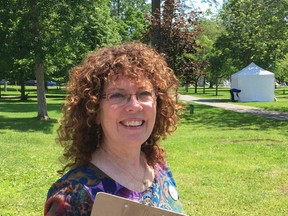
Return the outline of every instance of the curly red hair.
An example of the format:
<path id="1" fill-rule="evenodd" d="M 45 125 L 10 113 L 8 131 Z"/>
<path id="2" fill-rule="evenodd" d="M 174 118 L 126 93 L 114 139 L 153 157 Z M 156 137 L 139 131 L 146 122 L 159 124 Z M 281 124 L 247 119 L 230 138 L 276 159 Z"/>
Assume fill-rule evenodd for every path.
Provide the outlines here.
<path id="1" fill-rule="evenodd" d="M 129 43 L 114 47 L 107 47 L 91 53 L 87 56 L 81 64 L 72 69 L 70 76 L 70 81 L 67 87 L 68 95 L 65 103 L 62 109 L 63 114 L 63 118 L 60 122 L 60 126 L 58 130 L 58 141 L 64 148 L 64 157 L 71 162 L 67 164 L 62 171 L 69 167 L 74 167 L 80 165 L 85 165 L 90 162 L 92 153 L 101 145 L 101 127 L 95 122 L 99 113 L 99 106 L 104 87 L 111 77 L 120 76 L 127 76 L 132 79 L 138 79 L 141 74 L 148 78 L 157 92 L 157 110 L 156 121 L 152 133 L 146 142 L 142 144 L 141 150 L 145 153 L 148 163 L 151 165 L 159 161 L 165 162 L 165 151 L 159 144 L 160 138 L 165 139 L 167 135 L 175 131 L 178 118 L 177 111 L 177 105 L 175 102 L 175 91 L 178 87 L 178 81 L 172 70 L 168 67 L 164 57 L 148 46 L 140 43 Z"/>

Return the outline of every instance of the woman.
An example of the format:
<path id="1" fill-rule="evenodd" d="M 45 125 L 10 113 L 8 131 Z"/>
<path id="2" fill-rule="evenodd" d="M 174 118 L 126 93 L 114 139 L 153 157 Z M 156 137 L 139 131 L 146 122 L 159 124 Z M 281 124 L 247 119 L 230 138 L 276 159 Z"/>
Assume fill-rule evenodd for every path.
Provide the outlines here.
<path id="1" fill-rule="evenodd" d="M 71 162 L 63 168 L 62 173 L 69 168 L 70 170 L 50 188 L 45 206 L 45 215 L 90 215 L 96 194 L 101 191 L 137 201 L 144 204 L 178 212 L 183 212 L 171 172 L 166 162 L 164 150 L 159 144 L 160 139 L 172 133 L 176 129 L 177 113 L 172 90 L 178 87 L 178 81 L 162 56 L 148 46 L 138 43 L 122 44 L 118 47 L 104 48 L 88 55 L 81 65 L 75 67 L 72 71 L 68 88 L 68 95 L 63 109 L 64 117 L 58 130 L 59 142 L 63 145 L 66 159 Z"/>

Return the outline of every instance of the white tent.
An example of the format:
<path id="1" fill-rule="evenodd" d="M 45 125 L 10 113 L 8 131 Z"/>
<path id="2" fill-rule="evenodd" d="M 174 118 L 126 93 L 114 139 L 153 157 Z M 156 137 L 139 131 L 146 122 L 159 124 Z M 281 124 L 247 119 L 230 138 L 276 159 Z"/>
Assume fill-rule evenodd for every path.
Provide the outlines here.
<path id="1" fill-rule="evenodd" d="M 252 62 L 251 64 L 231 76 L 231 89 L 234 88 L 242 90 L 239 94 L 239 101 L 245 102 L 252 101 L 274 101 L 275 79 L 274 73 L 268 71 L 263 69 Z"/>

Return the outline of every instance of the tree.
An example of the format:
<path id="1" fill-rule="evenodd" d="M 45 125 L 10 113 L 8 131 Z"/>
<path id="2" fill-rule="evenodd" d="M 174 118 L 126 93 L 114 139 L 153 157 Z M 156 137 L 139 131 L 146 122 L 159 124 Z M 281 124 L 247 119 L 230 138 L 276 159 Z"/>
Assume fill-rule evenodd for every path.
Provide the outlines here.
<path id="1" fill-rule="evenodd" d="M 143 13 L 144 14 L 149 12 L 150 4 L 148 4 L 146 0 L 133 0 L 135 1 L 127 0 L 111 0 L 110 2 L 110 6 L 111 16 L 114 17 L 120 17 L 124 15 L 125 13 L 126 8 L 130 7 L 135 9 L 137 11 L 142 11 Z"/>
<path id="2" fill-rule="evenodd" d="M 234 66 L 240 68 L 246 66 L 253 61 L 254 62 L 264 68 L 269 69 L 273 68 L 277 59 L 281 59 L 287 51 L 287 15 L 288 7 L 287 0 L 280 0 L 276 1 L 272 0 L 260 0 L 256 1 L 250 0 L 229 0 L 227 4 L 224 4 L 223 10 L 220 14 L 227 32 L 220 37 L 218 41 L 225 41 L 225 43 L 218 43 L 218 48 L 226 58 L 231 58 Z"/>
<path id="3" fill-rule="evenodd" d="M 155 23 L 152 23 L 151 36 L 151 42 L 154 47 L 160 46 L 160 27 L 161 23 L 160 19 L 161 13 L 160 8 L 160 4 L 161 0 L 152 0 L 152 13 L 153 19 L 151 20 Z"/>
<path id="4" fill-rule="evenodd" d="M 201 29 L 198 25 L 199 18 L 199 14 L 193 11 L 187 13 L 184 8 L 183 4 L 178 0 L 166 0 L 163 5 L 161 10 L 156 12 L 157 13 L 150 17 L 152 25 L 150 31 L 148 31 L 148 35 L 152 36 L 152 42 L 158 51 L 165 54 L 169 65 L 173 70 L 176 76 L 184 83 L 188 83 L 195 82 L 195 75 L 198 71 L 199 63 L 194 62 L 191 58 L 191 55 L 194 55 L 199 47 L 196 41 L 197 37 L 201 34 Z M 153 38 L 157 35 L 157 39 Z"/>
<path id="5" fill-rule="evenodd" d="M 150 6 L 151 5 L 147 4 L 145 0 L 138 0 L 134 1 L 126 0 L 118 0 L 116 1 L 110 1 L 111 17 L 118 23 L 117 27 L 122 39 L 125 42 L 135 40 L 140 40 L 143 34 L 143 33 L 147 27 L 147 21 L 145 18 L 145 14 L 147 14 L 151 11 L 149 10 Z"/>
<path id="6" fill-rule="evenodd" d="M 30 17 L 27 12 L 26 2 L 19 2 L 11 0 L 9 1 L 1 1 L 0 9 L 1 25 L 0 29 L 2 38 L 0 42 L 1 46 L 1 58 L 0 63 L 2 71 L 6 79 L 18 80 L 21 86 L 21 99 L 26 101 L 27 97 L 25 91 L 25 78 L 32 76 L 33 64 L 33 54 L 31 51 L 32 46 L 31 39 L 31 32 Z M 28 39 L 31 42 L 27 42 Z"/>
<path id="7" fill-rule="evenodd" d="M 152 0 L 152 11 L 153 21 L 154 21 L 152 30 L 151 35 L 151 41 L 152 45 L 156 47 L 158 43 L 160 40 L 160 28 L 161 18 L 160 20 L 161 12 L 161 2 L 167 2 L 163 0 Z M 188 9 L 191 11 L 192 9 L 195 13 L 194 1 L 192 0 L 188 0 L 190 1 L 178 1 L 178 3 L 182 2 L 183 9 Z M 219 4 L 218 0 L 201 0 L 202 3 L 208 3 L 212 6 L 213 5 L 219 5 Z M 192 8 L 185 3 L 191 3 L 189 4 L 193 6 Z M 202 13 L 202 11 L 198 12 L 201 13 Z M 223 0 L 224 2 L 227 0 Z"/>
<path id="8" fill-rule="evenodd" d="M 218 85 L 221 80 L 227 79 L 234 68 L 231 68 L 231 63 L 229 58 L 225 58 L 225 55 L 215 46 L 220 45 L 216 43 L 225 43 L 221 46 L 225 47 L 226 40 L 218 40 L 218 38 L 226 31 L 221 21 L 217 19 L 202 19 L 200 25 L 203 29 L 203 32 L 199 40 L 200 40 L 203 47 L 203 50 L 200 56 L 208 61 L 208 63 L 204 70 L 206 72 L 205 77 L 210 84 L 209 88 L 213 88 L 216 83 L 216 95 L 218 95 Z"/>
<path id="9" fill-rule="evenodd" d="M 1 34 L 4 40 L 0 42 L 4 49 L 8 54 L 0 64 L 4 66 L 6 73 L 11 77 L 20 79 L 23 86 L 26 78 L 31 77 L 30 72 L 34 69 L 37 82 L 38 117 L 42 119 L 48 119 L 45 91 L 45 76 L 52 77 L 63 77 L 71 66 L 79 62 L 86 53 L 104 45 L 118 43 L 120 39 L 115 21 L 110 18 L 110 12 L 108 6 L 108 0 L 102 1 L 72 1 L 68 3 L 64 1 L 54 1 L 50 0 L 44 1 L 29 0 L 23 1 L 17 0 L 1 1 L 0 17 L 9 22 L 1 22 Z M 4 52 L 0 51 L 1 55 Z"/>
<path id="10" fill-rule="evenodd" d="M 276 81 L 277 79 L 279 83 L 285 82 L 286 81 L 287 83 L 288 79 L 288 54 L 286 54 L 284 58 L 276 62 L 275 73 Z"/>
<path id="11" fill-rule="evenodd" d="M 118 25 L 110 16 L 110 10 L 107 5 L 109 1 L 94 1 L 93 4 L 89 1 L 78 2 L 70 3 L 60 2 L 55 6 L 51 12 L 51 16 L 47 22 L 51 23 L 49 31 L 46 31 L 46 38 L 49 50 L 48 54 L 46 57 L 46 74 L 54 80 L 63 82 L 67 81 L 69 69 L 80 62 L 87 53 L 100 47 L 107 45 L 116 44 L 121 41 L 121 37 L 118 32 Z"/>

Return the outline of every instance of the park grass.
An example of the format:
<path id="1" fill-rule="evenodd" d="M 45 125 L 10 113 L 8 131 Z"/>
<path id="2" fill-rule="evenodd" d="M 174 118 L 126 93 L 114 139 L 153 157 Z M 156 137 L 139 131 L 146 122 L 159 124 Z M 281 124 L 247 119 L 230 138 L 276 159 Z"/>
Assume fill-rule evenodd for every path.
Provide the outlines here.
<path id="1" fill-rule="evenodd" d="M 0 215 L 43 215 L 43 205 L 49 185 L 58 178 L 56 171 L 61 167 L 57 160 L 60 155 L 62 150 L 59 146 L 55 144 L 55 140 L 57 125 L 57 120 L 60 116 L 60 108 L 64 95 L 60 93 L 51 97 L 52 95 L 47 94 L 48 112 L 51 118 L 49 121 L 41 121 L 36 118 L 37 114 L 37 106 L 36 95 L 31 94 L 28 101 L 21 102 L 18 98 L 0 99 L 0 159 L 1 163 L 0 170 Z M 14 95 L 18 95 L 14 92 L 8 92 L 7 96 Z"/>
<path id="2" fill-rule="evenodd" d="M 287 203 L 288 199 L 288 165 L 287 161 L 288 157 L 288 127 L 287 122 L 283 121 L 268 120 L 260 117 L 237 113 L 217 108 L 194 104 L 195 110 L 193 116 L 186 113 L 183 117 L 179 127 L 174 136 L 170 137 L 165 144 L 174 175 L 177 182 L 186 212 L 190 215 L 287 215 L 288 211 Z"/>
<path id="3" fill-rule="evenodd" d="M 184 209 L 188 215 L 287 215 L 288 209 L 288 135 L 288 125 L 286 121 L 278 121 L 250 115 L 237 113 L 203 105 L 195 104 L 194 114 L 189 114 L 188 108 L 185 109 L 177 130 L 174 135 L 162 142 L 167 152 L 168 160 L 174 175 L 179 191 Z M 0 215 L 43 215 L 43 208 L 48 188 L 59 177 L 56 172 L 63 165 L 58 161 L 62 154 L 62 150 L 55 142 L 57 124 L 56 120 L 60 117 L 60 107 L 63 100 L 64 92 L 53 88 L 47 96 L 48 110 L 51 121 L 40 121 L 35 118 L 37 111 L 36 99 L 31 91 L 29 101 L 21 102 L 16 99 L 0 99 L 0 159 L 1 163 L 0 170 Z"/>

